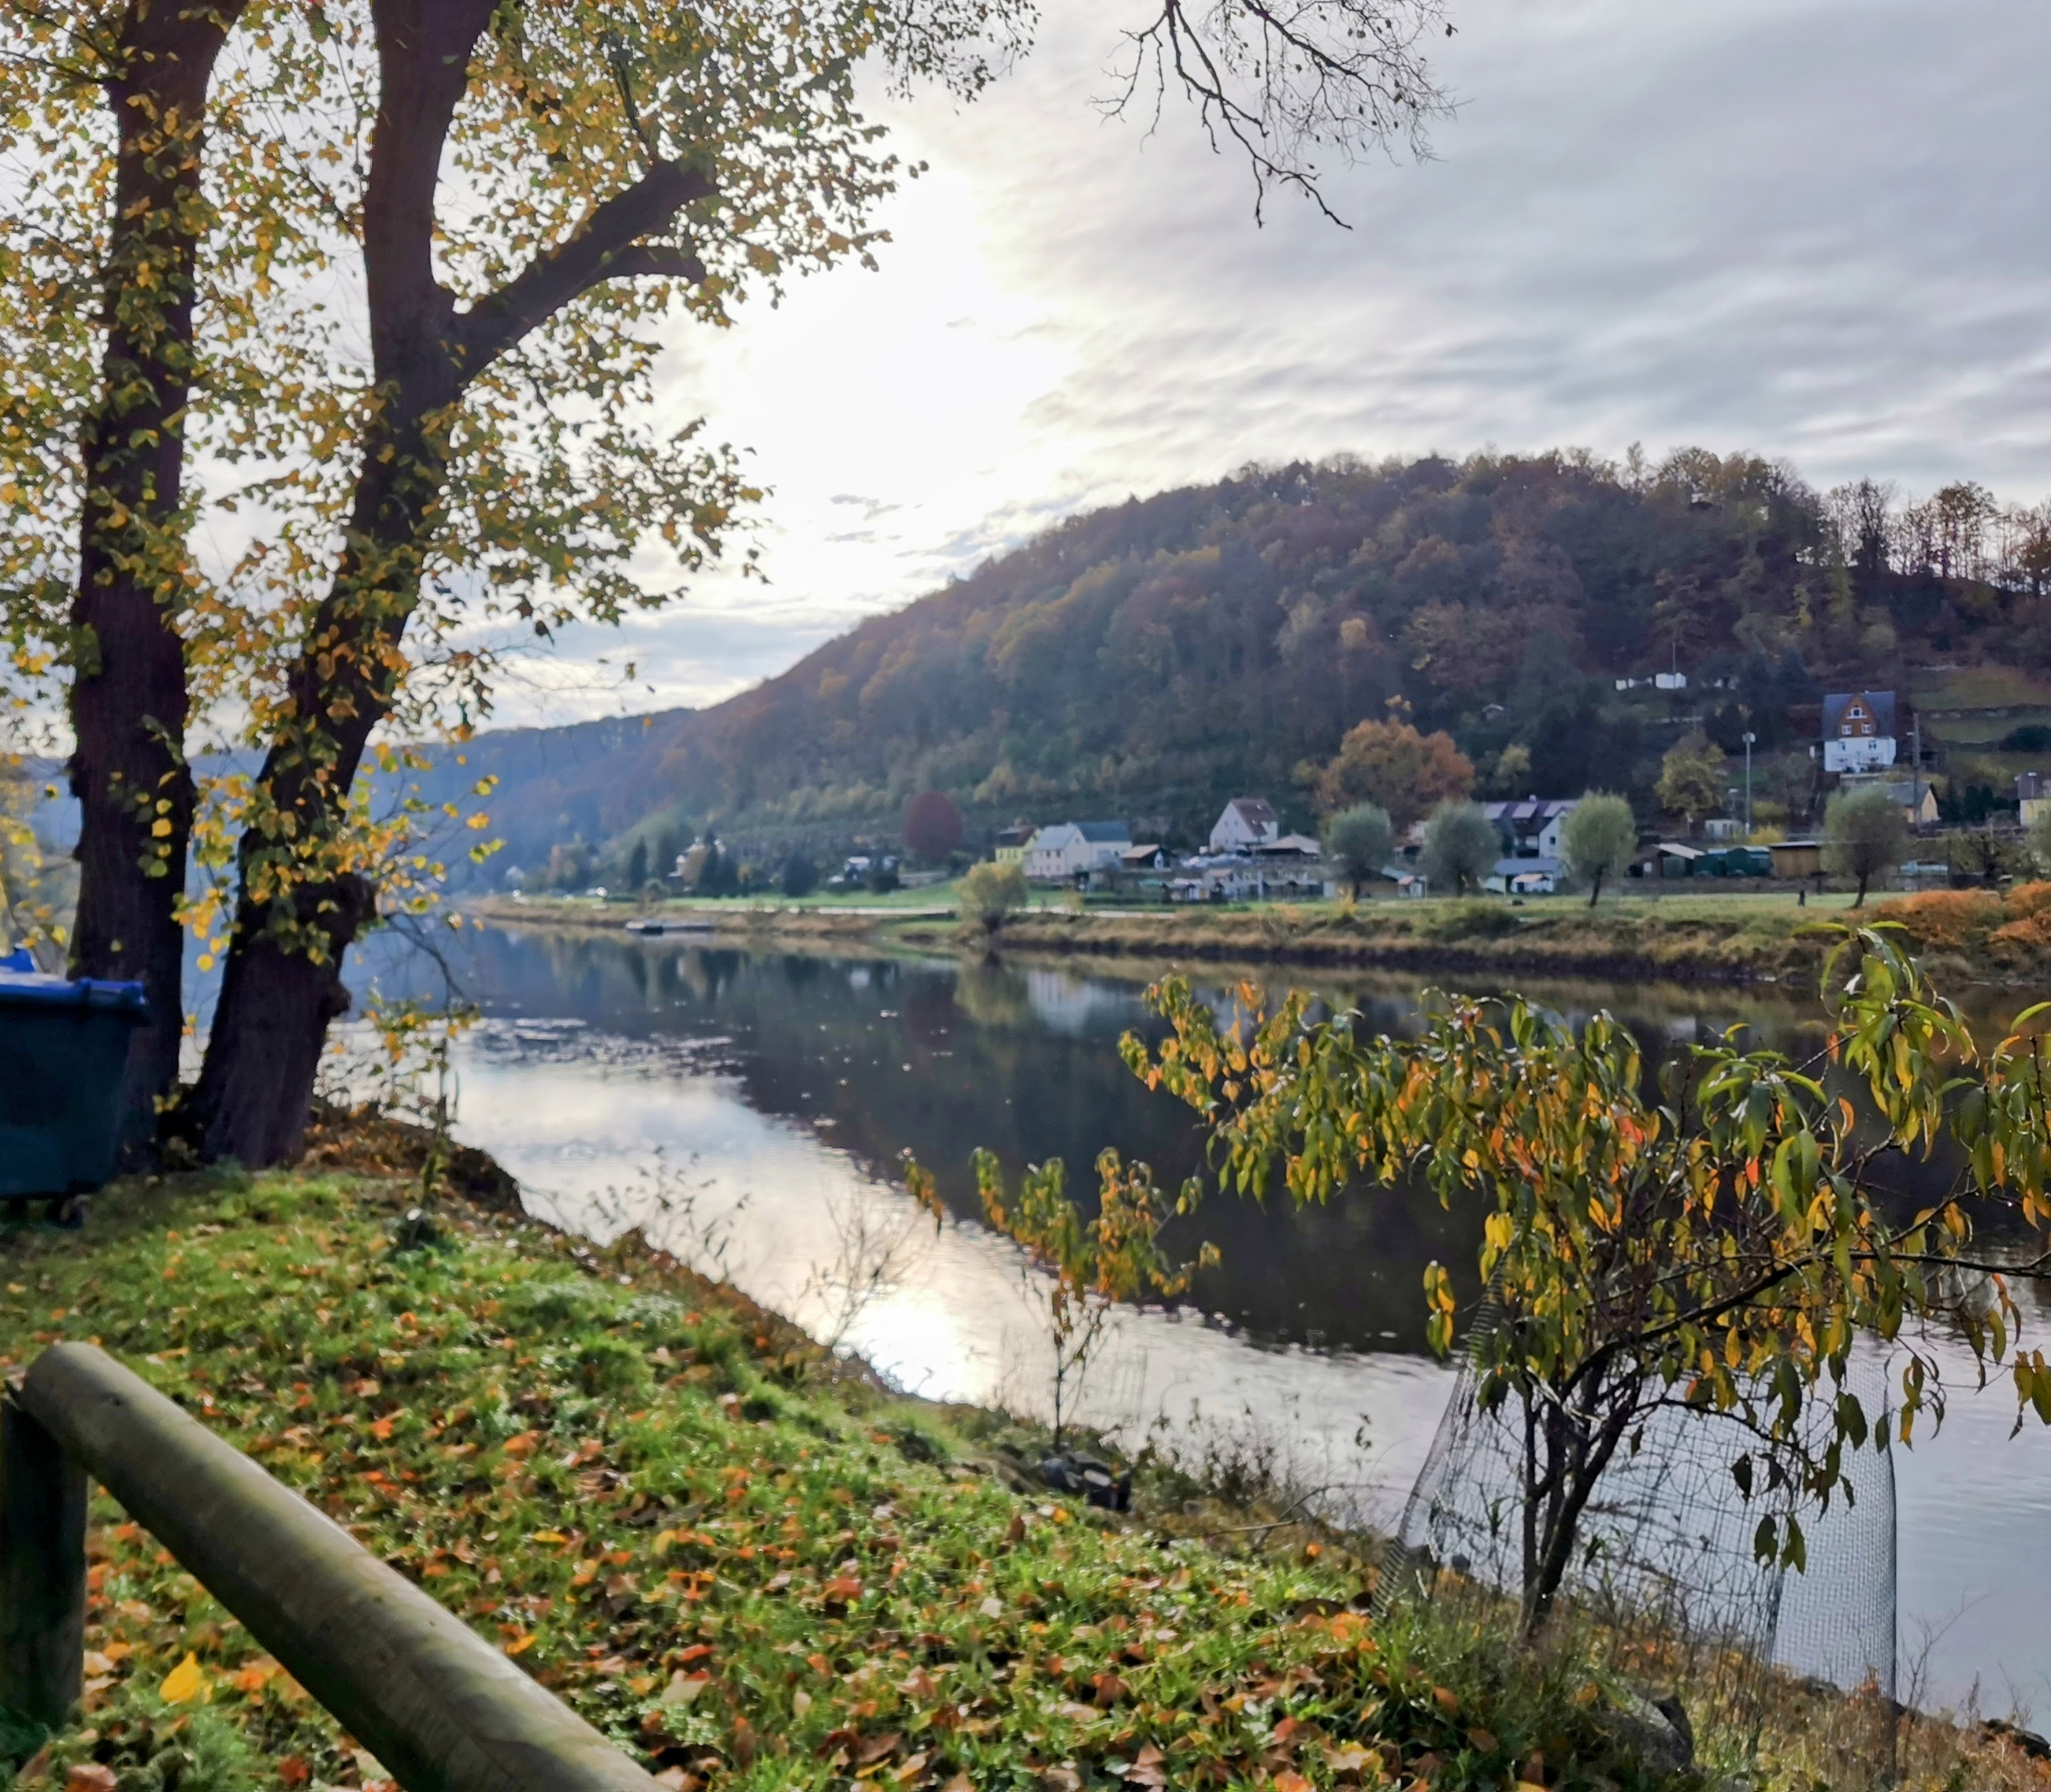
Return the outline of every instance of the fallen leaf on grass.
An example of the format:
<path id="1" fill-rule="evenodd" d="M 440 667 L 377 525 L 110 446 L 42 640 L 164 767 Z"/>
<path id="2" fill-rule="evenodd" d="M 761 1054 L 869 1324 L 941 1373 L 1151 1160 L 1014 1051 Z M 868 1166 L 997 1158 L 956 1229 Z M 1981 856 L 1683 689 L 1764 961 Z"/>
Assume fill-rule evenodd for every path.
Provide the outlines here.
<path id="1" fill-rule="evenodd" d="M 288 1788 L 295 1788 L 307 1784 L 311 1778 L 311 1767 L 303 1758 L 295 1755 L 285 1757 L 278 1764 L 278 1772 L 280 1781 Z"/>
<path id="2" fill-rule="evenodd" d="M 533 1646 L 538 1639 L 538 1633 L 528 1632 L 503 1645 L 503 1652 L 510 1657 L 517 1657 Z"/>
<path id="3" fill-rule="evenodd" d="M 111 1769 L 99 1763 L 88 1762 L 75 1764 L 69 1768 L 66 1777 L 65 1792 L 115 1792 L 116 1777 Z"/>
<path id="4" fill-rule="evenodd" d="M 1498 1739 L 1493 1733 L 1483 1728 L 1476 1728 L 1468 1730 L 1467 1738 L 1471 1744 L 1479 1751 L 1484 1753 L 1493 1753 L 1498 1747 Z"/>
<path id="5" fill-rule="evenodd" d="M 196 1699 L 203 1703 L 211 1700 L 211 1687 L 193 1653 L 189 1652 L 180 1663 L 167 1675 L 159 1688 L 159 1697 L 166 1704 L 178 1704 Z"/>
<path id="6" fill-rule="evenodd" d="M 662 1703 L 688 1707 L 705 1691 L 710 1681 L 710 1676 L 705 1673 L 687 1675 L 680 1669 L 674 1673 L 662 1696 Z"/>

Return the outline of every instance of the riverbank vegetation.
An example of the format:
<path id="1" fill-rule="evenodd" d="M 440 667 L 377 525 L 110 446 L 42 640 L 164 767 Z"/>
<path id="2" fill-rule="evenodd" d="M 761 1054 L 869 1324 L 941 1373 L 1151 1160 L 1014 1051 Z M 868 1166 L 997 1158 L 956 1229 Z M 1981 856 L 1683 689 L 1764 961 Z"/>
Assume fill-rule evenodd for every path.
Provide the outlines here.
<path id="1" fill-rule="evenodd" d="M 451 1607 L 673 1786 L 1043 1788 L 1371 1785 L 1653 1786 L 1609 1725 L 1611 1682 L 1565 1659 L 1525 1656 L 1361 1614 L 1369 1568 L 1340 1539 L 1318 1545 L 1302 1527 L 1263 1528 L 1228 1548 L 1175 1536 L 1170 1509 L 1119 1521 L 1045 1489 L 1015 1493 L 979 1440 L 997 1421 L 902 1402 L 747 1301 L 629 1240 L 604 1255 L 510 1216 L 448 1205 L 436 1241 L 404 1249 L 398 1223 L 415 1184 L 340 1169 L 331 1141 L 326 1166 L 257 1177 L 181 1177 L 117 1185 L 83 1236 L 18 1228 L 0 1238 L 0 1359 L 16 1366 L 59 1339 L 93 1337 L 343 1523 L 376 1554 Z M 193 1788 L 375 1786 L 386 1777 L 148 1536 L 103 1500 L 95 1507 L 84 1720 L 37 1752 L 22 1785 L 61 1787 L 79 1763 L 104 1763 L 124 1786 L 146 1760 L 194 1756 Z M 18 1761 L 36 1739 L 9 1732 Z"/>
<path id="2" fill-rule="evenodd" d="M 1596 908 L 1575 896 L 1183 905 L 1087 903 L 1034 891 L 1025 906 L 1006 912 L 994 939 L 1003 951 L 1115 960 L 1389 969 L 1467 977 L 1651 978 L 1677 982 L 1807 983 L 1821 969 L 1822 947 L 1812 928 L 1850 908 L 1853 894 L 1670 894 L 1606 896 Z M 2029 983 L 2051 967 L 2051 884 L 2035 881 L 2001 890 L 1936 891 L 1868 900 L 1866 916 L 1904 927 L 1908 941 L 1950 982 Z M 703 924 L 722 937 L 761 942 L 839 940 L 951 951 L 963 941 L 951 885 L 881 899 L 752 904 L 662 903 L 647 911 L 651 919 Z M 619 931 L 632 916 L 627 906 L 576 900 L 511 901 L 500 897 L 470 905 L 472 916 L 494 924 Z"/>

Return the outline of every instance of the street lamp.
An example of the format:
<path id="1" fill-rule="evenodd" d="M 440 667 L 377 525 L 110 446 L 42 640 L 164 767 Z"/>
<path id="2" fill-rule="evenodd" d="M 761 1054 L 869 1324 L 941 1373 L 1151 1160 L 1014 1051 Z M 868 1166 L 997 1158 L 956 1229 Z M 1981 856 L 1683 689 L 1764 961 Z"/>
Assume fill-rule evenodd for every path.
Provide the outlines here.
<path id="1" fill-rule="evenodd" d="M 1752 783 L 1752 749 L 1756 737 L 1754 732 L 1748 731 L 1742 736 L 1745 751 L 1745 821 L 1748 839 L 1752 832 L 1753 826 Z"/>

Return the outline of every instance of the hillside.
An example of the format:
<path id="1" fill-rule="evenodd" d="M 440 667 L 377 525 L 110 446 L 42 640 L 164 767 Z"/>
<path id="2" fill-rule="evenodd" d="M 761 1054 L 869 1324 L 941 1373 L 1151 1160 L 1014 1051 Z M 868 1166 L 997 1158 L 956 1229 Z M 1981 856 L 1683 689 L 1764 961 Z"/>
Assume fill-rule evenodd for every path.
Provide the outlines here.
<path id="1" fill-rule="evenodd" d="M 509 844 L 494 866 L 537 867 L 552 845 L 580 840 L 606 862 L 713 823 L 729 841 L 763 854 L 893 836 L 905 799 L 926 787 L 951 792 L 977 835 L 1010 821 L 1083 812 L 1123 816 L 1171 838 L 1198 835 L 1226 796 L 1264 792 L 1297 824 L 1309 818 L 1299 767 L 1330 755 L 1347 726 L 1401 698 L 1423 728 L 1446 728 L 1502 794 L 1620 786 L 1647 801 L 1661 752 L 1696 724 L 1732 751 L 1751 729 L 1763 778 L 1796 811 L 1812 797 L 1806 748 L 1822 690 L 1853 683 L 1912 689 L 1926 666 L 2001 666 L 2019 687 L 2051 669 L 2045 514 L 2000 511 L 1979 487 L 1955 486 L 1913 506 L 1866 482 L 1819 495 L 1783 465 L 1690 450 L 1652 469 L 1566 455 L 1261 469 L 1076 517 L 944 589 L 827 643 L 783 674 L 713 709 L 486 736 L 467 748 L 465 776 L 500 773 L 494 822 Z M 1689 691 L 1618 690 L 1616 681 L 1680 667 Z"/>

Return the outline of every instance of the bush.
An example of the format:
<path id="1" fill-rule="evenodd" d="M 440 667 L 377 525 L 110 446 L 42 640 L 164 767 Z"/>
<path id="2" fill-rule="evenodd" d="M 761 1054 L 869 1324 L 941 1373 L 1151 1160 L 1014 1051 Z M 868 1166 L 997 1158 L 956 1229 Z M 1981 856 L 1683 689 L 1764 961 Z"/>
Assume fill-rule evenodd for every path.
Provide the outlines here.
<path id="1" fill-rule="evenodd" d="M 2012 919 L 2027 917 L 2051 908 L 2051 881 L 2037 880 L 2017 884 L 2007 892 L 2003 905 L 2006 915 Z"/>
<path id="2" fill-rule="evenodd" d="M 1026 906 L 1029 892 L 1023 869 L 1015 862 L 1002 865 L 985 861 L 971 867 L 961 880 L 957 890 L 957 912 L 963 923 L 980 927 L 986 935 L 994 935 L 1009 916 Z"/>
<path id="3" fill-rule="evenodd" d="M 1928 892 L 1893 899 L 1881 904 L 1875 913 L 1878 919 L 1901 923 L 1918 951 L 1961 951 L 1984 939 L 2003 918 L 2003 904 L 1994 893 L 1983 890 Z"/>

